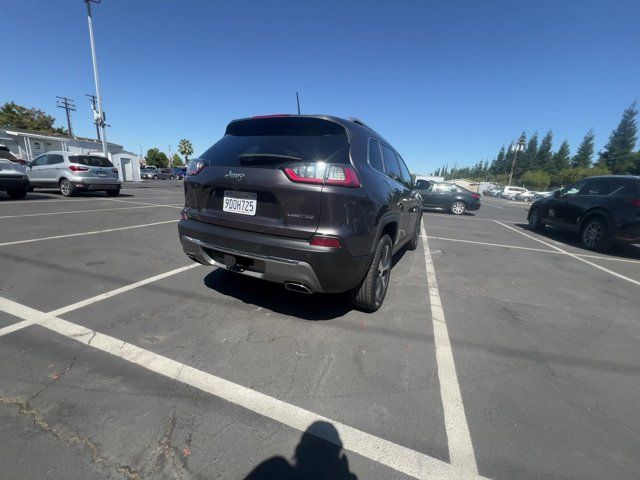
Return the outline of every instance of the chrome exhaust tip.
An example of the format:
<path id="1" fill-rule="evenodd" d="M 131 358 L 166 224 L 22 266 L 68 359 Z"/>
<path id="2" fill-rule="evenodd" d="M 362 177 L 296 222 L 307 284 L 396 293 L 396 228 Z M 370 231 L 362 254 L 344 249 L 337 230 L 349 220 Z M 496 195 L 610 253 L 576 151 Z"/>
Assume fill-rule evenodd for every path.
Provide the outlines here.
<path id="1" fill-rule="evenodd" d="M 299 293 L 308 294 L 312 294 L 312 292 L 310 288 L 303 284 L 292 282 L 285 282 L 285 288 L 288 290 L 293 291 Z"/>

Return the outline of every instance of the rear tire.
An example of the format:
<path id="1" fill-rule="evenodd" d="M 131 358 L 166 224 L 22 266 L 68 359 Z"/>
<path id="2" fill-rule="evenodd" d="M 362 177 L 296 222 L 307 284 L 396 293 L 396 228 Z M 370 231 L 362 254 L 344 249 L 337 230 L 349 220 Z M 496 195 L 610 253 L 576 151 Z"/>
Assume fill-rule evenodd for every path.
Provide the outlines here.
<path id="1" fill-rule="evenodd" d="M 106 192 L 109 197 L 117 197 L 120 193 L 120 189 L 118 188 L 119 189 L 107 190 Z"/>
<path id="2" fill-rule="evenodd" d="M 584 247 L 590 250 L 602 251 L 608 248 L 610 243 L 608 233 L 608 228 L 605 219 L 599 216 L 594 216 L 588 218 L 584 223 L 581 230 L 581 242 Z"/>
<path id="3" fill-rule="evenodd" d="M 72 197 L 75 191 L 75 188 L 72 183 L 68 180 L 64 178 L 62 179 L 61 179 L 59 184 L 60 188 L 61 194 L 66 197 Z"/>
<path id="4" fill-rule="evenodd" d="M 457 201 L 453 202 L 450 208 L 451 213 L 455 215 L 463 215 L 466 211 L 466 205 L 464 202 L 460 201 Z"/>
<path id="5" fill-rule="evenodd" d="M 416 224 L 416 227 L 413 235 L 411 239 L 407 244 L 407 250 L 411 250 L 412 251 L 416 249 L 418 247 L 420 234 L 421 221 L 422 215 L 420 215 Z"/>
<path id="6" fill-rule="evenodd" d="M 351 298 L 354 305 L 359 308 L 366 311 L 373 312 L 379 309 L 385 298 L 390 279 L 390 274 L 392 258 L 392 244 L 391 239 L 388 235 L 384 235 L 379 241 L 371 264 L 360 286 L 353 289 L 351 293 Z"/>
<path id="7" fill-rule="evenodd" d="M 528 222 L 530 230 L 537 231 L 543 230 L 545 226 L 542 222 L 541 217 L 540 207 L 536 207 L 531 211 Z"/>
<path id="8" fill-rule="evenodd" d="M 158 178 L 157 174 L 156 176 L 155 174 L 153 177 L 154 180 L 157 180 Z"/>
<path id="9" fill-rule="evenodd" d="M 15 200 L 20 199 L 22 199 L 26 197 L 28 189 L 26 187 L 24 188 L 9 190 L 6 192 L 10 198 Z"/>

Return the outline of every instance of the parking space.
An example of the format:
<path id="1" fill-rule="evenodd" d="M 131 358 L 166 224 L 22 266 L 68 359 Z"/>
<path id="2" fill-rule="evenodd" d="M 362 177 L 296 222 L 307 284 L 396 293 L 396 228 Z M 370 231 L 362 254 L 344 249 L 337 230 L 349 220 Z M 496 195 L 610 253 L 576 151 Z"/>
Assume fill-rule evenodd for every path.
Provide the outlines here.
<path id="1" fill-rule="evenodd" d="M 632 478 L 639 469 L 640 418 L 635 414 L 640 403 L 637 306 L 640 266 L 638 247 L 624 247 L 602 255 L 583 250 L 567 235 L 526 230 L 526 206 L 488 198 L 480 211 L 460 217 L 426 212 L 421 247 L 396 255 L 391 284 L 383 308 L 371 315 L 352 309 L 348 295 L 302 295 L 237 274 L 191 263 L 182 253 L 175 227 L 183 194 L 180 182 L 156 181 L 125 189 L 116 200 L 95 194 L 65 199 L 54 193 L 37 193 L 23 202 L 0 202 L 0 263 L 7 274 L 0 280 L 0 431 L 3 435 L 0 464 L 9 466 L 8 478 L 244 478 L 266 458 L 296 459 L 304 468 L 329 470 L 331 478 L 345 478 L 348 470 L 360 478 L 543 478 L 576 479 Z M 22 454 L 36 460 L 29 471 L 14 459 Z"/>

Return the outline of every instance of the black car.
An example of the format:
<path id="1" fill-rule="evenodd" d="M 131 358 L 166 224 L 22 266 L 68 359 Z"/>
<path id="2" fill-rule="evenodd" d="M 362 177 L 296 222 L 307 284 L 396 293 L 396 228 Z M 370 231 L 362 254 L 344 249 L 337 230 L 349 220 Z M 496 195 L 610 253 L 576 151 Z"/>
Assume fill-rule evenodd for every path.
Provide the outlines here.
<path id="1" fill-rule="evenodd" d="M 640 242 L 640 177 L 636 176 L 611 175 L 585 178 L 561 190 L 557 190 L 553 194 L 537 200 L 530 207 L 527 218 L 531 229 L 540 230 L 546 225 L 578 233 L 582 243 L 587 249 L 598 250 L 605 249 L 612 241 L 616 242 L 633 243 Z"/>
<path id="2" fill-rule="evenodd" d="M 421 184 L 419 179 L 418 184 L 418 192 L 422 200 L 422 207 L 425 209 L 436 209 L 445 211 L 457 215 L 461 215 L 468 211 L 478 210 L 481 205 L 480 198 L 480 194 L 473 192 L 454 184 L 443 182 L 429 182 L 428 186 Z"/>
<path id="3" fill-rule="evenodd" d="M 392 255 L 404 246 L 414 250 L 418 245 L 421 209 L 409 171 L 400 155 L 378 134 L 357 119 L 347 120 L 328 116 L 278 115 L 233 120 L 227 127 L 225 135 L 199 158 L 191 160 L 188 174 L 185 178 L 185 207 L 179 223 L 179 234 L 185 253 L 197 262 L 219 266 L 254 277 L 284 284 L 287 289 L 305 293 L 321 292 L 332 293 L 351 291 L 354 305 L 373 312 L 382 304 L 389 283 Z"/>

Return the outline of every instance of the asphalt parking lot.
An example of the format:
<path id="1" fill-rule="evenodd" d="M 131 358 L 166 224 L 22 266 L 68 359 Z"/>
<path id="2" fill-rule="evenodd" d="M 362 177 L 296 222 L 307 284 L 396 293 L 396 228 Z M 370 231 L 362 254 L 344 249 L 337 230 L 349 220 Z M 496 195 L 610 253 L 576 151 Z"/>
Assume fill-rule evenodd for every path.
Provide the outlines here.
<path id="1" fill-rule="evenodd" d="M 23 202 L 0 198 L 0 432 L 2 478 L 120 478 L 243 479 L 264 461 L 261 478 L 278 478 L 278 468 L 288 462 L 301 472 L 322 471 L 329 478 L 390 479 L 420 478 L 563 479 L 632 479 L 640 472 L 640 314 L 640 247 L 619 247 L 606 254 L 586 252 L 571 236 L 550 231 L 535 234 L 526 228 L 526 205 L 484 197 L 482 210 L 460 217 L 433 212 L 425 213 L 420 248 L 397 255 L 385 304 L 374 315 L 352 310 L 347 296 L 303 296 L 277 286 L 190 262 L 181 252 L 176 225 L 183 197 L 180 181 L 156 181 L 125 189 L 115 200 L 98 193 L 68 199 L 51 192 L 33 192 Z"/>

